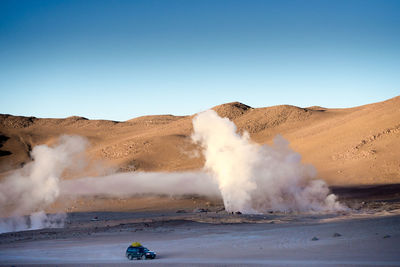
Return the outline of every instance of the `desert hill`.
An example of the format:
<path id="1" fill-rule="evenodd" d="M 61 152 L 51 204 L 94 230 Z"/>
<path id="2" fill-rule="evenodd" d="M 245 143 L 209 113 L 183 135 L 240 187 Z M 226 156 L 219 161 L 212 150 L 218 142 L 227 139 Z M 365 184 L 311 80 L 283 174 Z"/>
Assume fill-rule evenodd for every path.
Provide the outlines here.
<path id="1" fill-rule="evenodd" d="M 223 104 L 213 108 L 219 115 L 233 120 L 240 131 L 247 131 L 253 141 L 262 144 L 271 143 L 275 135 L 280 134 L 289 140 L 292 148 L 303 156 L 303 161 L 314 165 L 318 171 L 318 176 L 331 184 L 367 184 L 400 183 L 400 96 L 386 101 L 353 108 L 339 109 L 329 109 L 317 106 L 302 108 L 288 105 L 284 105 L 261 108 L 254 108 L 238 102 Z M 201 168 L 203 161 L 198 149 L 191 141 L 190 136 L 192 132 L 192 116 L 182 116 L 164 115 L 139 117 L 123 122 L 100 120 L 91 120 L 76 116 L 63 119 L 45 119 L 7 115 L 0 115 L 0 173 L 4 176 L 8 171 L 17 168 L 30 161 L 29 152 L 36 145 L 53 143 L 61 134 L 75 134 L 87 137 L 90 143 L 88 155 L 93 162 L 122 171 L 181 171 Z"/>

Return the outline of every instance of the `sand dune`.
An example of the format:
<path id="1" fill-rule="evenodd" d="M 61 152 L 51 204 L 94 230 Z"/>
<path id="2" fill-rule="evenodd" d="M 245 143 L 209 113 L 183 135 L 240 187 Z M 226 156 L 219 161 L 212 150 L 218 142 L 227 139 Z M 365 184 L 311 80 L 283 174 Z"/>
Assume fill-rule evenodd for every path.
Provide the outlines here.
<path id="1" fill-rule="evenodd" d="M 334 185 L 400 183 L 400 96 L 386 101 L 353 108 L 341 109 L 329 109 L 317 106 L 306 108 L 285 105 L 262 108 L 254 108 L 238 102 L 224 104 L 213 108 L 219 115 L 233 120 L 240 131 L 248 131 L 253 141 L 262 144 L 271 142 L 275 135 L 280 134 L 289 140 L 292 148 L 303 156 L 303 161 L 312 164 L 317 168 L 319 177 Z M 140 170 L 145 171 L 174 171 L 191 170 L 201 168 L 204 160 L 198 152 L 199 148 L 192 144 L 190 137 L 192 130 L 192 116 L 182 116 L 164 115 L 139 117 L 123 122 L 100 120 L 91 120 L 75 116 L 62 119 L 44 119 L 7 115 L 0 115 L 0 171 L 2 175 L 30 161 L 29 153 L 34 146 L 40 144 L 50 144 L 63 134 L 75 134 L 87 137 L 91 143 L 87 154 L 93 162 L 122 171 Z"/>

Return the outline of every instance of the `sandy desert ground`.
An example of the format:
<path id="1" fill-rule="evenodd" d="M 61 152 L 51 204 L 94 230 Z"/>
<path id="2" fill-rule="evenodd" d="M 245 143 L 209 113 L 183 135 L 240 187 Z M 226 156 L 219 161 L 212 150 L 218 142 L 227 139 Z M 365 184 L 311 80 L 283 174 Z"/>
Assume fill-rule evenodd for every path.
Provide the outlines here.
<path id="1" fill-rule="evenodd" d="M 161 214 L 141 214 L 154 221 L 146 223 L 129 223 L 122 226 L 108 227 L 89 227 L 85 229 L 86 233 L 51 230 L 43 230 L 32 233 L 19 233 L 14 235 L 28 240 L 22 241 L 10 241 L 7 237 L 7 244 L 0 244 L 1 265 L 44 265 L 97 266 L 138 264 L 180 266 L 236 266 L 253 265 L 288 266 L 400 266 L 400 250 L 398 245 L 400 241 L 399 216 L 355 219 L 344 219 L 325 222 L 317 216 L 312 218 L 298 218 L 293 222 L 281 221 L 273 216 L 267 216 L 273 223 L 244 223 L 222 224 L 217 222 L 209 223 L 199 223 L 188 219 L 184 216 L 178 219 L 175 215 L 163 214 L 166 221 L 157 221 Z M 129 261 L 123 253 L 132 240 L 138 240 L 158 253 L 156 260 L 138 261 Z M 80 220 L 85 224 L 89 224 L 87 220 L 88 214 L 78 216 L 71 214 L 71 227 Z M 98 213 L 99 218 L 106 218 L 112 222 L 112 218 L 130 216 L 126 214 L 106 214 Z"/>
<path id="2" fill-rule="evenodd" d="M 91 212 L 85 211 L 69 213 L 66 226 L 59 229 L 48 229 L 0 234 L 0 266 L 42 265 L 75 266 L 99 266 L 136 264 L 178 266 L 256 266 L 260 265 L 275 266 L 400 266 L 400 185 L 368 187 L 344 187 L 332 189 L 351 210 L 337 213 L 313 214 L 273 213 L 258 215 L 229 214 L 221 210 L 221 202 L 201 198 L 193 199 L 169 199 L 176 205 L 161 209 L 156 200 L 151 211 L 109 212 L 101 211 Z M 127 246 L 134 241 L 139 241 L 157 253 L 156 260 L 138 261 L 129 261 L 124 255 Z M 209 212 L 192 211 L 192 207 L 202 207 Z M 99 221 L 92 221 L 96 216 Z"/>

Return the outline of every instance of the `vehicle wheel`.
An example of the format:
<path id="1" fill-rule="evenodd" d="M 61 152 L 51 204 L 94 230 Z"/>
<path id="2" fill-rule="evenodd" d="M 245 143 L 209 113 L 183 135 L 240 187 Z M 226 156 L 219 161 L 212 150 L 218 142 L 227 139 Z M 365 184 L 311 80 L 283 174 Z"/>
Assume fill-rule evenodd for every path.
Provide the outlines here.
<path id="1" fill-rule="evenodd" d="M 133 260 L 133 258 L 132 254 L 129 254 L 128 257 L 129 260 Z"/>
<path id="2" fill-rule="evenodd" d="M 146 256 L 144 255 L 142 255 L 141 258 L 141 260 L 146 260 Z"/>

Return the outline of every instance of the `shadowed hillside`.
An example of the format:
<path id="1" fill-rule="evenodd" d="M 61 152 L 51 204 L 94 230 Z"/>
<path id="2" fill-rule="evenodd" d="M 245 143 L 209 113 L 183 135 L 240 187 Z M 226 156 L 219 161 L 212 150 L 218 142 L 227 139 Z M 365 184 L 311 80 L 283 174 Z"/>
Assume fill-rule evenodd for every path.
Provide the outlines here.
<path id="1" fill-rule="evenodd" d="M 285 105 L 262 108 L 253 108 L 238 102 L 223 104 L 213 108 L 219 115 L 233 120 L 240 131 L 247 131 L 256 143 L 271 143 L 275 135 L 280 134 L 290 141 L 291 147 L 303 156 L 303 161 L 314 165 L 318 171 L 318 176 L 331 184 L 365 184 L 400 183 L 400 96 L 386 101 L 348 109 L 328 109 L 316 106 L 305 108 Z M 165 115 L 140 117 L 123 122 L 100 120 L 91 120 L 76 116 L 63 119 L 44 119 L 6 115 L 0 115 L 0 172 L 4 175 L 10 170 L 17 168 L 30 161 L 29 152 L 36 145 L 53 143 L 61 134 L 77 134 L 87 137 L 91 143 L 87 154 L 92 161 L 122 171 L 177 171 L 201 168 L 204 162 L 198 149 L 191 141 L 192 125 L 191 120 L 194 116 L 179 116 Z"/>

